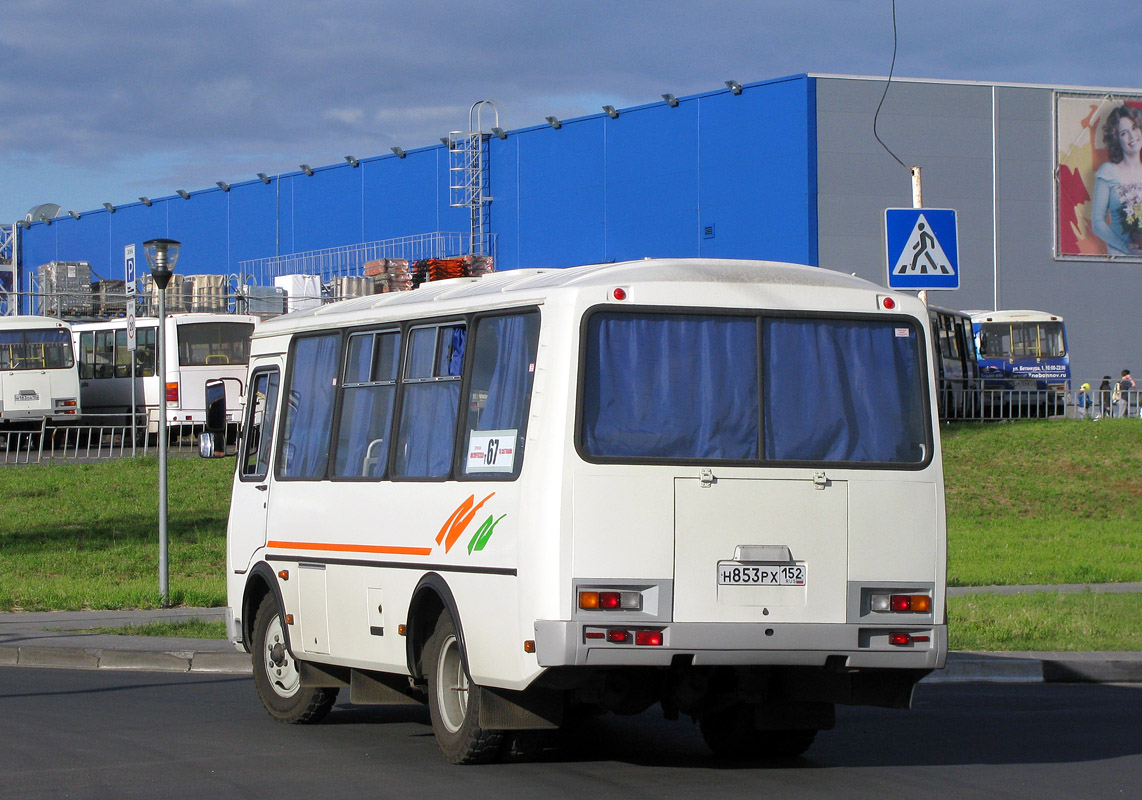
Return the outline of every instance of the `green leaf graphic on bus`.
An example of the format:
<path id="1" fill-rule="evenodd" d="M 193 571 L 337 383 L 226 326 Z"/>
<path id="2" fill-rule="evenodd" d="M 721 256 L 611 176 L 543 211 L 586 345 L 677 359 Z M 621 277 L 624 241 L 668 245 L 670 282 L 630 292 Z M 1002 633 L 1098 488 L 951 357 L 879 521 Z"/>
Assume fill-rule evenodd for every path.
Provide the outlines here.
<path id="1" fill-rule="evenodd" d="M 491 514 L 480 527 L 473 536 L 468 545 L 468 553 L 471 554 L 475 551 L 479 551 L 483 549 L 493 533 L 496 525 L 506 516 L 506 514 L 494 519 Z"/>

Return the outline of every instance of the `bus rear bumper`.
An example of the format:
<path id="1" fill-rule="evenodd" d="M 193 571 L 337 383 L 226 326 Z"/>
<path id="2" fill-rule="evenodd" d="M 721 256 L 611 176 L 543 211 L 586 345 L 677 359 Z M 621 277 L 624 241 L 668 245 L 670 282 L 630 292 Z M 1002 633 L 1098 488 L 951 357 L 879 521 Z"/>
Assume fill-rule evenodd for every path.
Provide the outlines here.
<path id="1" fill-rule="evenodd" d="M 879 626 L 840 624 L 670 623 L 645 626 L 599 625 L 553 620 L 540 620 L 535 623 L 536 653 L 540 667 L 577 666 L 669 666 L 680 656 L 693 666 L 739 666 L 752 665 L 823 666 L 842 657 L 846 668 L 942 669 L 947 655 L 947 630 L 945 625 Z M 638 632 L 659 631 L 662 637 L 645 636 L 640 638 L 661 644 L 635 645 Z M 629 637 L 614 636 L 628 641 L 608 640 L 610 630 L 628 631 Z"/>

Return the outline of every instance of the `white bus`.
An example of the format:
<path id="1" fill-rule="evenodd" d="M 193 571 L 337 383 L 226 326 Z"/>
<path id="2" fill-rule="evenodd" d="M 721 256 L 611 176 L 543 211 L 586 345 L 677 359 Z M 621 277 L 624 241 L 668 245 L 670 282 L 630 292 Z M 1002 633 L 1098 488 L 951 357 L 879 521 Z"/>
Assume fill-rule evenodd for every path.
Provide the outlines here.
<path id="1" fill-rule="evenodd" d="M 557 270 L 524 270 L 430 283 L 412 291 L 359 298 L 270 320 L 256 328 L 228 530 L 228 627 L 231 640 L 251 653 L 258 693 L 272 717 L 294 723 L 319 721 L 345 686 L 353 703 L 427 701 L 435 737 L 454 764 L 491 760 L 519 730 L 554 728 L 582 710 L 638 713 L 659 702 L 667 716 L 692 715 L 715 753 L 800 754 L 834 721 L 834 703 L 908 707 L 914 684 L 946 656 L 944 492 L 926 309 L 914 298 L 829 270 L 768 262 L 646 260 Z"/>
<path id="2" fill-rule="evenodd" d="M 0 423 L 39 422 L 45 419 L 67 419 L 76 417 L 80 410 L 80 390 L 69 325 L 62 320 L 40 316 L 0 316 Z"/>
<path id="3" fill-rule="evenodd" d="M 146 413 L 151 432 L 156 431 L 161 389 L 166 391 L 168 424 L 177 425 L 202 424 L 205 411 L 204 385 L 208 379 L 225 378 L 231 407 L 236 407 L 245 387 L 249 356 L 249 342 L 257 318 L 245 315 L 201 313 L 179 313 L 166 318 L 166 377 L 161 385 L 156 373 L 158 319 L 153 317 L 136 318 L 135 399 L 137 411 Z M 131 411 L 131 360 L 127 337 L 127 318 L 77 324 L 73 326 L 84 411 L 88 415 L 127 414 Z"/>

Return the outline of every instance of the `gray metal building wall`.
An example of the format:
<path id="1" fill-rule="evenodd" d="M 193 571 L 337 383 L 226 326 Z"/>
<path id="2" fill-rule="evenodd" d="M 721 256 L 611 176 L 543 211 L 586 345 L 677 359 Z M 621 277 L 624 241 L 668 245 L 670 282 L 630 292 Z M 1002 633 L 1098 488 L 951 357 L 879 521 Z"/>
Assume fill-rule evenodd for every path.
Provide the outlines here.
<path id="1" fill-rule="evenodd" d="M 1097 382 L 1104 374 L 1117 377 L 1122 368 L 1142 369 L 1142 263 L 1054 259 L 1054 89 L 1047 87 L 893 80 L 876 126 L 880 137 L 906 165 L 921 165 L 924 206 L 955 209 L 958 213 L 961 289 L 929 293 L 931 303 L 962 309 L 1029 308 L 1061 314 L 1067 321 L 1073 380 Z M 817 77 L 818 192 L 818 264 L 883 283 L 886 278 L 883 209 L 912 206 L 910 176 L 873 137 L 873 116 L 886 84 L 882 79 Z"/>

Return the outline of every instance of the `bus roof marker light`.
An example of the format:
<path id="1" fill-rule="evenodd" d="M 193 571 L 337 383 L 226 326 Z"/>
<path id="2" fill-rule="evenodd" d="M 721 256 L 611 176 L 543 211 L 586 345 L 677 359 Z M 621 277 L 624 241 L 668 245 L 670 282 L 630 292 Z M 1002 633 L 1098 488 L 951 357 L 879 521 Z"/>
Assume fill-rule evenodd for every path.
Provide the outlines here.
<path id="1" fill-rule="evenodd" d="M 894 310 L 897 306 L 895 299 L 889 296 L 878 296 L 878 304 L 881 309 L 886 310 Z"/>
<path id="2" fill-rule="evenodd" d="M 615 287 L 611 292 L 612 299 L 619 301 L 624 301 L 628 298 L 629 294 L 627 289 L 623 287 Z"/>

